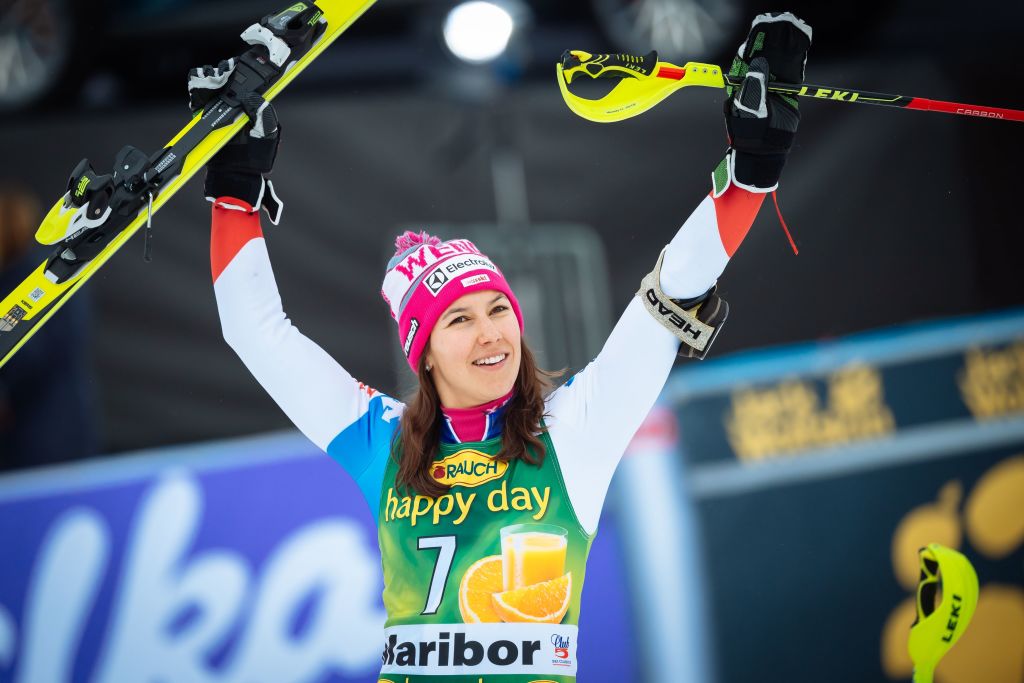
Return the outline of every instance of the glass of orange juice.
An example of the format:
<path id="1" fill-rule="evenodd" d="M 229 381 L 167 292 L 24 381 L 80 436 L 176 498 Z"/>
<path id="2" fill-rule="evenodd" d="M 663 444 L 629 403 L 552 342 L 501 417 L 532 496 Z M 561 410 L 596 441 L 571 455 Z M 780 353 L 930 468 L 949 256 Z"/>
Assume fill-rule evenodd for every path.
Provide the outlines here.
<path id="1" fill-rule="evenodd" d="M 500 529 L 503 575 L 503 589 L 507 591 L 558 578 L 564 574 L 567 545 L 567 530 L 556 525 L 527 523 L 507 526 Z"/>

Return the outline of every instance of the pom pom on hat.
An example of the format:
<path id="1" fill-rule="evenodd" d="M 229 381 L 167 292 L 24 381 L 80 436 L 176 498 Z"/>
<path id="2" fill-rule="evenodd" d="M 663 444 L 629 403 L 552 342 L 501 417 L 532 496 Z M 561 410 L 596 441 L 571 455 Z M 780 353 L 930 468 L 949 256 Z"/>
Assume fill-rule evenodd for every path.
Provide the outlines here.
<path id="1" fill-rule="evenodd" d="M 424 231 L 417 233 L 411 231 L 407 231 L 395 238 L 395 256 L 399 255 L 413 247 L 418 247 L 425 244 L 430 245 L 438 245 L 442 243 L 441 239 Z"/>

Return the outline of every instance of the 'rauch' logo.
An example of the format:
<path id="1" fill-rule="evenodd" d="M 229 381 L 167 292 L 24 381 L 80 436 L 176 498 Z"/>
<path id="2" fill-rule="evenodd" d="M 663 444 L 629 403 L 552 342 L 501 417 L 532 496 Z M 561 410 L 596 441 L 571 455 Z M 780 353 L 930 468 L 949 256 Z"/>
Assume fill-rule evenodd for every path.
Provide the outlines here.
<path id="1" fill-rule="evenodd" d="M 508 463 L 499 461 L 481 452 L 470 449 L 466 449 L 449 456 L 440 461 L 436 462 L 432 465 L 432 477 L 443 484 L 475 487 L 503 476 L 508 467 Z"/>

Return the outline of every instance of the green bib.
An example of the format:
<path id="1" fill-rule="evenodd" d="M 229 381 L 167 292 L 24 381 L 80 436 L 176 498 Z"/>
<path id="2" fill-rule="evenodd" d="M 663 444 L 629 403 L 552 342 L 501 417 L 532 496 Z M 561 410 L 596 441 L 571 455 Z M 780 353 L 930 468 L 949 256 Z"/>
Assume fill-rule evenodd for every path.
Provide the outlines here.
<path id="1" fill-rule="evenodd" d="M 575 680 L 579 608 L 586 561 L 593 537 L 583 530 L 571 506 L 549 436 L 541 434 L 547 453 L 540 467 L 519 460 L 504 464 L 494 458 L 501 446 L 500 437 L 483 442 L 442 445 L 431 467 L 432 476 L 452 489 L 436 499 L 396 489 L 398 465 L 393 457 L 385 472 L 379 515 L 379 537 L 385 586 L 386 636 L 381 680 L 402 683 L 442 680 L 452 683 L 570 682 Z"/>

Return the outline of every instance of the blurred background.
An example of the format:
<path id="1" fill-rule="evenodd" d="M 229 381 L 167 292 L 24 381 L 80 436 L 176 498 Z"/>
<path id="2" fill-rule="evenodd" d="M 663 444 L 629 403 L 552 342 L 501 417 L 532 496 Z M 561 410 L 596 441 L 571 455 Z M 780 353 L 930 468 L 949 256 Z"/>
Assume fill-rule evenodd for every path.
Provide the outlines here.
<path id="1" fill-rule="evenodd" d="M 794 257 L 772 208 L 765 208 L 719 285 L 733 312 L 708 361 L 678 363 L 657 407 L 619 468 L 589 565 L 582 624 L 580 681 L 907 681 L 912 673 L 905 641 L 912 617 L 918 547 L 933 540 L 963 551 L 977 568 L 983 590 L 974 623 L 937 671 L 940 683 L 1024 683 L 1024 242 L 1018 204 L 1024 124 L 804 100 L 800 133 L 777 198 L 801 251 Z M 554 64 L 563 50 L 658 52 L 663 60 L 728 63 L 755 13 L 791 9 L 814 27 L 808 82 L 1003 107 L 1024 109 L 1017 45 L 1024 11 L 1017 3 L 865 2 L 852 7 L 799 0 L 783 8 L 749 0 L 502 0 L 513 24 L 505 49 L 488 58 L 487 26 L 471 18 L 467 45 L 454 34 L 449 0 L 380 0 L 276 101 L 284 136 L 273 179 L 287 206 L 282 224 L 265 230 L 285 308 L 294 323 L 364 382 L 398 397 L 412 387 L 379 287 L 395 235 L 406 228 L 472 238 L 505 269 L 530 321 L 528 333 L 545 366 L 578 371 L 591 359 L 664 245 L 710 189 L 710 173 L 726 150 L 721 91 L 685 90 L 641 116 L 610 126 L 571 115 L 554 82 Z M 195 179 L 154 218 L 153 263 L 142 261 L 142 239 L 133 239 L 0 373 L 0 681 L 373 681 L 379 664 L 380 582 L 374 524 L 346 474 L 299 435 L 221 339 L 208 267 L 209 208 Z M 0 18 L 0 282 L 7 293 L 46 255 L 31 235 L 82 156 L 105 168 L 125 143 L 156 151 L 188 121 L 185 72 L 242 52 L 237 33 L 281 2 L 210 0 L 2 0 Z"/>

